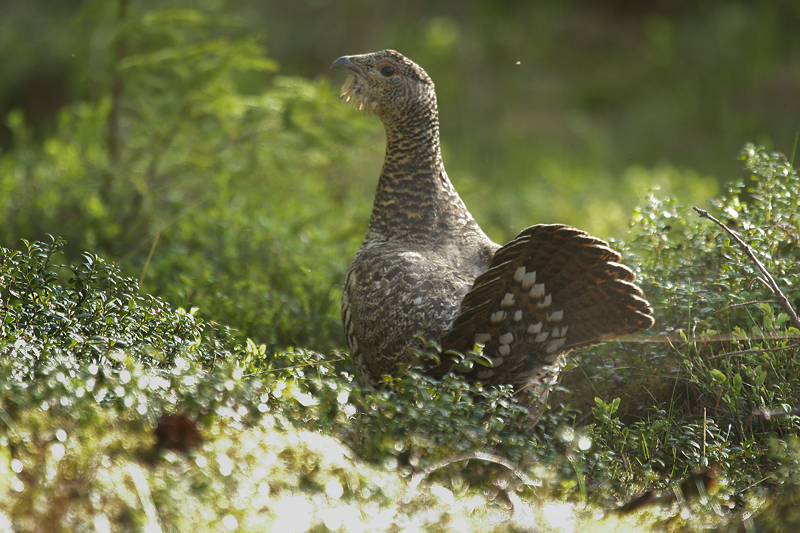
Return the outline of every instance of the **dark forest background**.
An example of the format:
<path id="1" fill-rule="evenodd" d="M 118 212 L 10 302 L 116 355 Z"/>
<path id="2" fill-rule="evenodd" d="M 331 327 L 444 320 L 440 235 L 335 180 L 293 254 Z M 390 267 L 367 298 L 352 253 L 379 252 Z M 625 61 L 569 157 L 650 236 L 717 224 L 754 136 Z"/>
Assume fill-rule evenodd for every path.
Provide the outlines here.
<path id="1" fill-rule="evenodd" d="M 735 156 L 747 140 L 763 144 L 769 149 L 792 150 L 800 123 L 797 110 L 800 91 L 800 5 L 791 1 L 758 2 L 723 0 L 704 2 L 571 1 L 557 2 L 472 1 L 418 1 L 396 2 L 301 0 L 295 2 L 206 0 L 197 2 L 151 1 L 94 2 L 77 0 L 8 0 L 0 8 L 0 117 L 19 107 L 41 139 L 53 131 L 58 109 L 73 101 L 96 98 L 109 82 L 109 54 L 119 13 L 166 6 L 195 8 L 237 20 L 241 31 L 262 36 L 270 57 L 280 65 L 280 74 L 341 82 L 341 76 L 328 70 L 333 58 L 392 47 L 414 59 L 432 75 L 439 93 L 445 152 L 450 174 L 495 238 L 501 240 L 527 223 L 558 221 L 584 225 L 602 236 L 621 234 L 630 208 L 653 185 L 697 203 L 714 193 L 716 185 L 740 178 L 742 168 Z M 269 81 L 256 75 L 242 89 L 256 93 Z M 381 161 L 378 148 L 363 179 L 374 177 Z M 10 131 L 0 126 L 0 148 L 12 149 Z"/>

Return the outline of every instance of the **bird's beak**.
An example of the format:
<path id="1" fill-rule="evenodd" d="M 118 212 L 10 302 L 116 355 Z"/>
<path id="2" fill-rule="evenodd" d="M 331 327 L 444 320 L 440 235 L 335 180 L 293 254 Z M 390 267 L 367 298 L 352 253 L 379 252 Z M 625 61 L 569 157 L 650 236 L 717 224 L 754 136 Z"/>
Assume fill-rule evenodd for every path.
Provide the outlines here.
<path id="1" fill-rule="evenodd" d="M 344 56 L 339 58 L 332 63 L 331 68 L 342 70 L 350 74 L 357 74 L 363 77 L 364 73 L 362 69 L 355 63 L 351 60 L 349 56 Z"/>

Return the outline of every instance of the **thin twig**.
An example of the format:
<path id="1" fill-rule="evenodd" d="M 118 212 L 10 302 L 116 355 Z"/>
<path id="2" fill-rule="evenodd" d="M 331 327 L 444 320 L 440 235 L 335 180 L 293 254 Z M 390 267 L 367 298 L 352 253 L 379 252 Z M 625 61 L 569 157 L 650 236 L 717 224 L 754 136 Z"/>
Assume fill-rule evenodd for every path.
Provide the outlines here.
<path id="1" fill-rule="evenodd" d="M 777 298 L 779 304 L 786 312 L 795 326 L 800 330 L 800 319 L 788 299 L 778 286 L 774 279 L 761 262 L 755 255 L 750 247 L 732 230 L 706 211 L 694 206 L 694 210 L 698 212 L 701 217 L 710 219 L 724 229 L 727 233 L 733 237 L 764 275 L 768 281 L 768 285 Z"/>
<path id="2" fill-rule="evenodd" d="M 160 235 L 161 232 L 164 232 L 182 219 L 190 214 L 194 210 L 198 208 L 211 199 L 211 195 L 207 194 L 206 196 L 197 200 L 193 203 L 189 205 L 182 211 L 166 223 L 158 228 L 156 235 Z M 143 249 L 155 236 L 149 236 L 144 239 L 138 244 L 131 249 L 117 261 L 120 265 L 126 262 L 133 256 Z"/>
<path id="3" fill-rule="evenodd" d="M 478 460 L 492 463 L 500 465 L 509 470 L 527 486 L 541 486 L 541 481 L 533 479 L 524 473 L 517 465 L 505 458 L 497 455 L 484 452 L 465 452 L 453 458 L 446 459 L 433 464 L 424 470 L 418 473 L 413 476 L 409 486 L 409 490 L 415 490 L 424 478 L 439 469 L 458 462 L 469 460 Z"/>
<path id="4" fill-rule="evenodd" d="M 683 337 L 673 334 L 665 334 L 655 335 L 641 339 L 638 339 L 634 342 L 641 343 L 660 343 L 681 344 L 688 343 L 729 342 L 764 341 L 792 340 L 800 338 L 800 335 L 787 335 L 776 332 L 758 335 L 745 335 L 726 333 L 718 333 L 706 335 L 700 334 Z"/>
<path id="5" fill-rule="evenodd" d="M 762 278 L 758 276 L 757 276 L 749 283 L 748 288 L 751 291 L 756 283 L 756 282 L 760 282 L 764 285 L 769 289 L 772 290 L 769 283 L 765 280 Z"/>
<path id="6" fill-rule="evenodd" d="M 120 32 L 117 36 L 115 45 L 114 56 L 114 74 L 112 82 L 112 89 L 111 93 L 112 101 L 111 108 L 108 119 L 108 145 L 109 159 L 114 163 L 119 163 L 120 143 L 120 126 L 122 110 L 122 102 L 125 88 L 124 81 L 119 65 L 125 57 L 127 51 L 126 46 L 125 32 Z M 121 0 L 118 5 L 117 16 L 117 22 L 123 25 L 126 21 L 128 0 Z"/>
<path id="7" fill-rule="evenodd" d="M 737 494 L 743 494 L 745 493 L 754 487 L 772 478 L 772 476 L 766 476 L 761 479 L 754 482 L 740 490 L 735 493 Z"/>
<path id="8" fill-rule="evenodd" d="M 740 302 L 742 303 L 733 304 L 717 310 L 712 313 L 717 314 L 733 309 L 750 305 L 765 303 L 770 304 L 774 304 L 779 302 L 776 300 L 752 300 L 754 301 Z"/>
<path id="9" fill-rule="evenodd" d="M 157 244 L 159 240 L 161 231 L 159 229 L 156 234 L 154 239 L 142 272 L 139 281 L 140 288 L 142 284 L 147 272 Z"/>
<path id="10" fill-rule="evenodd" d="M 795 416 L 800 415 L 800 408 L 795 407 L 795 408 L 789 410 L 773 409 L 769 409 L 765 408 L 756 410 L 752 413 L 758 416 L 760 416 L 767 420 L 774 418 L 782 417 L 787 416 Z"/>
<path id="11" fill-rule="evenodd" d="M 261 371 L 245 374 L 241 377 L 250 377 L 258 375 L 277 372 L 285 370 L 289 370 L 319 365 L 320 364 L 330 362 L 336 362 L 340 361 L 344 359 L 344 357 L 340 357 L 336 359 L 327 359 L 323 361 L 318 361 L 283 367 L 269 369 Z"/>
<path id="12" fill-rule="evenodd" d="M 800 348 L 800 344 L 795 344 L 782 347 L 771 348 L 757 349 L 752 349 L 730 352 L 719 354 L 706 358 L 706 360 L 712 360 L 726 357 L 739 355 L 753 353 L 757 353 L 775 351 L 787 350 L 789 349 Z"/>

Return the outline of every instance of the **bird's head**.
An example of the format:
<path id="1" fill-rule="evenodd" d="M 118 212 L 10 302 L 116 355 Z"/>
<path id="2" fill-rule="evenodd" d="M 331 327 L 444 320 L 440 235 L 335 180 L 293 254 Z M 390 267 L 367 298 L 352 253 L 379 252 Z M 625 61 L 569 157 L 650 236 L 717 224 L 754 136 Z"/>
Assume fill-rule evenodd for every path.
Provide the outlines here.
<path id="1" fill-rule="evenodd" d="M 421 67 L 392 49 L 368 54 L 341 57 L 332 63 L 332 68 L 343 70 L 349 75 L 341 91 L 341 95 L 347 102 L 354 100 L 359 107 L 377 115 L 386 123 L 392 123 L 399 117 L 415 116 L 422 112 L 436 117 L 436 98 L 433 82 Z"/>

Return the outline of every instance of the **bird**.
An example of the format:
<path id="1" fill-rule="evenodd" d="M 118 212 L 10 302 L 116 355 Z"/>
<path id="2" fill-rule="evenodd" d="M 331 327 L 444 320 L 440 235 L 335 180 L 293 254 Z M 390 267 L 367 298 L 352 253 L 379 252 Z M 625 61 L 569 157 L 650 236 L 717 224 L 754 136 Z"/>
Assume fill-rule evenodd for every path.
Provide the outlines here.
<path id="1" fill-rule="evenodd" d="M 441 155 L 437 99 L 433 81 L 421 67 L 395 50 L 339 57 L 330 66 L 347 74 L 340 97 L 382 120 L 386 136 L 386 150 L 366 235 L 346 272 L 342 292 L 342 326 L 358 380 L 373 390 L 382 386 L 384 376 L 396 376 L 401 366 L 410 362 L 414 353 L 434 344 L 445 357 L 426 371 L 436 378 L 453 371 L 485 386 L 509 385 L 520 397 L 527 391 L 527 404 L 541 412 L 551 386 L 556 383 L 569 351 L 643 330 L 654 325 L 652 309 L 635 282 L 632 270 L 620 263 L 622 257 L 605 242 L 581 230 L 562 224 L 537 224 L 526 229 L 503 247 L 489 239 L 466 207 L 448 177 Z M 477 353 L 481 364 L 463 364 L 469 360 L 447 355 Z"/>

